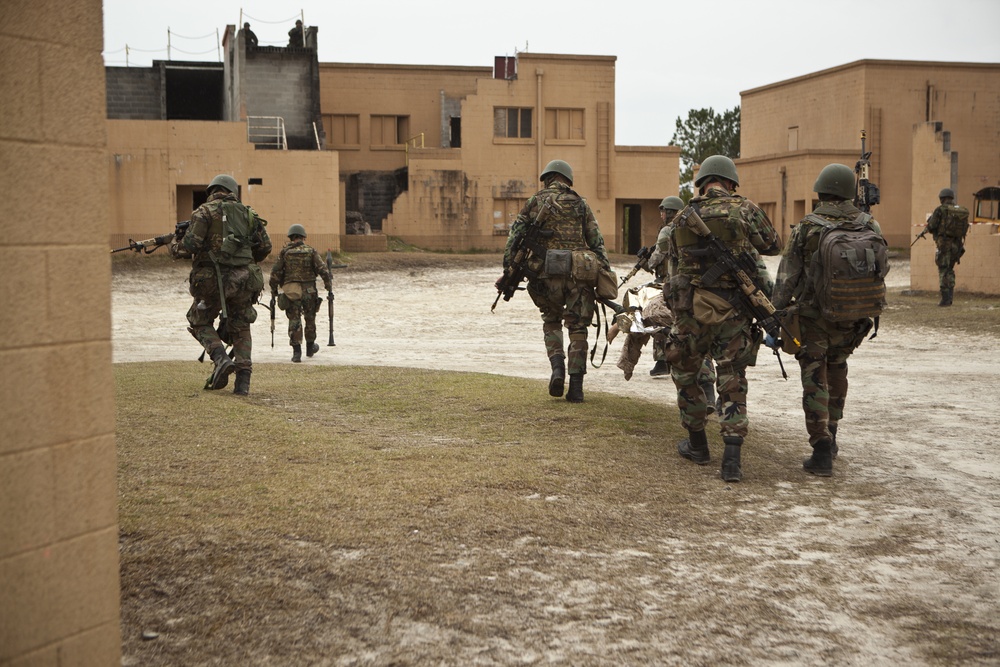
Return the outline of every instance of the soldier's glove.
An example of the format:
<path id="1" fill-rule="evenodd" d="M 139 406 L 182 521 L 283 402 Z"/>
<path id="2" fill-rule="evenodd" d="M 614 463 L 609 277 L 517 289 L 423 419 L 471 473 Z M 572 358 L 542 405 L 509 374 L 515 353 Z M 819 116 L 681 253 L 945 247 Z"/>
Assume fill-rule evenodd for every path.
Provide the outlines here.
<path id="1" fill-rule="evenodd" d="M 781 340 L 774 338 L 771 334 L 766 334 L 764 340 L 765 346 L 773 350 L 778 350 L 781 346 Z"/>
<path id="2" fill-rule="evenodd" d="M 329 301 L 333 301 L 334 299 L 334 295 L 332 291 L 333 290 L 328 290 L 328 295 L 327 297 Z"/>

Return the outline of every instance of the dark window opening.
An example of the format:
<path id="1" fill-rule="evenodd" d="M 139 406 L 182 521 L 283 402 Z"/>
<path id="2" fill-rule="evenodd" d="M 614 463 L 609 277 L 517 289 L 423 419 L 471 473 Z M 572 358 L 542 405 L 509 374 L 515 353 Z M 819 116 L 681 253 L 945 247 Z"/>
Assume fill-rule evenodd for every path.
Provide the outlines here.
<path id="1" fill-rule="evenodd" d="M 248 181 L 248 185 L 262 185 L 264 179 L 260 178 L 249 178 Z"/>
<path id="2" fill-rule="evenodd" d="M 624 207 L 624 234 L 626 243 L 627 253 L 631 255 L 636 253 L 640 250 L 642 237 L 641 210 L 641 206 L 636 204 L 626 204 Z"/>
<path id="3" fill-rule="evenodd" d="M 455 148 L 461 148 L 461 117 L 452 117 L 450 120 L 450 147 Z"/>
<path id="4" fill-rule="evenodd" d="M 169 66 L 165 68 L 166 90 L 166 114 L 168 120 L 223 120 L 223 105 L 224 73 L 221 67 L 194 66 L 180 67 Z"/>

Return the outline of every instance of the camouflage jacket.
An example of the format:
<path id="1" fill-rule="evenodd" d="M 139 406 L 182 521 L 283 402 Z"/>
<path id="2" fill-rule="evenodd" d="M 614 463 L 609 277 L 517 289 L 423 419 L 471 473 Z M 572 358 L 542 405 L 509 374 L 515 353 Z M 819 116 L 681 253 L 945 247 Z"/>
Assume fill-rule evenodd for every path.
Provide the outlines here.
<path id="1" fill-rule="evenodd" d="M 282 248 L 270 274 L 269 283 L 272 292 L 276 292 L 279 287 L 290 282 L 297 282 L 315 285 L 316 276 L 322 277 L 327 292 L 332 291 L 332 278 L 328 268 L 316 250 L 300 239 L 287 244 Z"/>
<path id="2" fill-rule="evenodd" d="M 819 311 L 816 305 L 816 296 L 811 281 L 807 279 L 813 258 L 818 248 L 820 235 L 824 228 L 820 225 L 805 218 L 792 229 L 791 236 L 782 256 L 776 278 L 772 302 L 776 309 L 784 310 L 794 303 L 801 315 L 812 318 L 819 318 Z M 850 200 L 821 202 L 813 212 L 819 217 L 832 221 L 855 220 L 861 212 Z M 870 223 L 881 234 L 880 226 L 873 218 Z"/>
<path id="3" fill-rule="evenodd" d="M 217 191 L 208 197 L 208 201 L 193 212 L 190 226 L 181 240 L 172 242 L 169 249 L 172 256 L 176 259 L 191 258 L 195 267 L 213 265 L 210 253 L 217 254 L 222 246 L 223 238 L 222 203 L 232 203 L 242 207 L 259 222 L 255 227 L 251 241 L 252 258 L 254 262 L 259 262 L 268 256 L 272 249 L 272 243 L 266 231 L 266 220 L 259 217 L 253 209 L 242 204 L 235 195 L 222 191 Z"/>
<path id="4" fill-rule="evenodd" d="M 611 268 L 600 229 L 592 210 L 584 199 L 567 185 L 557 181 L 544 188 L 528 199 L 515 220 L 509 233 L 504 255 L 504 268 L 509 265 L 511 258 L 511 249 L 515 241 L 538 217 L 546 203 L 552 208 L 546 213 L 542 224 L 543 228 L 554 231 L 553 237 L 541 240 L 547 249 L 591 249 L 605 268 Z"/>
<path id="5" fill-rule="evenodd" d="M 672 232 L 672 223 L 678 213 L 675 211 L 667 211 L 667 218 L 663 223 L 658 233 L 657 239 L 649 257 L 646 261 L 644 268 L 654 274 L 657 281 L 662 282 L 669 272 L 667 265 L 667 260 L 669 256 L 669 239 Z"/>
<path id="6" fill-rule="evenodd" d="M 720 188 L 712 187 L 703 195 L 692 199 L 687 206 L 695 209 L 715 236 L 722 240 L 737 256 L 745 250 L 758 259 L 760 255 L 778 255 L 782 247 L 781 241 L 764 211 L 748 199 Z M 691 255 L 689 251 L 700 248 L 699 237 L 682 211 L 671 223 L 669 237 L 663 241 L 668 256 L 667 265 L 671 276 L 687 276 L 694 287 L 700 285 L 700 278 L 714 262 L 708 259 Z M 735 281 L 725 276 L 719 282 L 720 287 L 735 287 Z"/>

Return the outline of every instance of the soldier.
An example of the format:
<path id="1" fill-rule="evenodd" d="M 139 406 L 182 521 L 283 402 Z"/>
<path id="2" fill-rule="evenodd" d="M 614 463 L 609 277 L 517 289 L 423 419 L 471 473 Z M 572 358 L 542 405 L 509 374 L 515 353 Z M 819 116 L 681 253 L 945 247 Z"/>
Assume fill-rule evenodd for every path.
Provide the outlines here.
<path id="1" fill-rule="evenodd" d="M 663 286 L 667 272 L 666 262 L 667 256 L 665 251 L 666 241 L 669 237 L 669 227 L 677 212 L 684 208 L 684 203 L 679 197 L 673 196 L 665 197 L 659 206 L 659 210 L 662 223 L 657 240 L 656 245 L 648 259 L 644 268 L 654 274 L 656 282 Z M 667 340 L 665 336 L 653 336 L 653 351 L 654 367 L 648 372 L 652 376 L 668 375 L 670 371 L 666 359 L 666 352 Z"/>
<path id="2" fill-rule="evenodd" d="M 252 368 L 251 354 L 252 350 L 251 326 L 257 315 L 254 305 L 264 286 L 263 276 L 258 263 L 270 253 L 272 246 L 266 230 L 266 221 L 238 199 L 238 186 L 234 178 L 222 173 L 212 180 L 207 190 L 208 201 L 192 213 L 190 226 L 185 234 L 171 243 L 169 250 L 174 259 L 192 259 L 192 268 L 189 278 L 189 289 L 194 300 L 187 314 L 190 334 L 204 347 L 214 363 L 213 373 L 206 382 L 205 389 L 217 390 L 225 387 L 231 374 L 236 371 L 234 394 L 248 395 Z M 226 343 L 233 345 L 233 359 L 226 353 Z M 214 326 L 214 320 L 222 313 L 218 331 Z"/>
<path id="3" fill-rule="evenodd" d="M 546 251 L 544 257 L 532 256 L 528 261 L 529 268 L 537 277 L 529 278 L 527 289 L 529 296 L 541 312 L 545 345 L 552 369 L 549 386 L 549 395 L 562 397 L 568 362 L 569 382 L 565 400 L 576 403 L 583 402 L 583 378 L 586 371 L 587 336 L 595 308 L 595 287 L 573 278 L 570 257 L 586 250 L 599 266 L 610 271 L 610 265 L 598 223 L 588 203 L 572 189 L 573 173 L 570 165 L 561 160 L 552 160 L 539 175 L 545 187 L 528 199 L 511 227 L 504 257 L 504 268 L 507 269 L 512 259 L 511 250 L 515 241 L 528 225 L 539 224 L 552 235 L 542 238 Z M 563 324 L 567 330 L 569 338 L 568 354 L 564 351 Z"/>
<path id="4" fill-rule="evenodd" d="M 288 45 L 290 47 L 304 47 L 304 30 L 302 20 L 296 20 L 295 25 L 288 33 L 289 40 Z"/>
<path id="5" fill-rule="evenodd" d="M 755 363 L 761 337 L 752 330 L 749 315 L 730 304 L 738 303 L 737 284 L 732 276 L 724 274 L 710 290 L 701 286 L 701 278 L 713 263 L 691 253 L 702 246 L 701 238 L 692 228 L 689 210 L 699 215 L 711 232 L 737 254 L 744 251 L 773 256 L 781 251 L 780 240 L 765 213 L 751 201 L 734 193 L 739 181 L 735 165 L 728 157 L 717 155 L 706 158 L 694 183 L 700 192 L 673 221 L 670 243 L 675 255 L 668 260 L 671 271 L 666 296 L 675 318 L 670 334 L 671 346 L 668 359 L 676 388 L 682 424 L 690 434 L 678 444 L 679 455 L 701 465 L 708 464 L 710 457 L 706 433 L 707 398 L 697 379 L 707 355 L 716 361 L 720 412 L 719 419 L 724 446 L 720 477 L 727 482 L 741 481 L 741 446 L 748 431 L 746 402 L 747 388 L 746 367 Z"/>
<path id="6" fill-rule="evenodd" d="M 246 47 L 257 47 L 259 43 L 258 39 L 254 32 L 251 30 L 249 22 L 245 22 L 243 29 L 245 39 L 245 43 Z"/>
<path id="7" fill-rule="evenodd" d="M 939 306 L 951 306 L 953 302 L 955 279 L 954 267 L 960 260 L 965 251 L 964 245 L 969 226 L 968 219 L 968 210 L 964 207 L 955 204 L 955 192 L 950 187 L 940 190 L 939 197 L 940 205 L 934 211 L 928 221 L 927 228 L 931 233 L 937 247 L 935 260 L 939 273 L 939 284 L 941 296 Z"/>
<path id="8" fill-rule="evenodd" d="M 854 254 L 879 256 L 878 245 L 884 245 L 878 223 L 869 215 L 856 208 L 851 201 L 856 192 L 854 169 L 835 162 L 822 169 L 814 185 L 819 201 L 817 208 L 794 228 L 780 263 L 775 283 L 773 303 L 776 309 L 786 311 L 785 323 L 797 336 L 801 345 L 795 355 L 800 365 L 806 427 L 813 453 L 802 465 L 806 472 L 820 476 L 832 476 L 832 460 L 837 456 L 836 436 L 839 422 L 842 418 L 848 386 L 848 358 L 861 343 L 874 322 L 867 317 L 834 322 L 829 314 L 824 316 L 821 301 L 822 281 L 817 281 L 821 235 L 827 229 L 854 227 L 875 231 L 875 252 L 869 253 L 865 250 Z M 884 267 L 878 267 L 888 272 L 887 256 L 883 254 Z"/>
<path id="9" fill-rule="evenodd" d="M 316 340 L 316 316 L 322 300 L 316 289 L 316 278 L 321 277 L 328 293 L 332 293 L 332 278 L 329 270 L 316 250 L 304 242 L 307 236 L 304 226 L 294 223 L 288 230 L 289 243 L 282 248 L 270 274 L 269 283 L 272 296 L 278 296 L 277 305 L 285 312 L 288 319 L 288 334 L 293 353 L 292 362 L 301 363 L 303 334 L 302 317 L 305 319 L 306 356 L 311 357 L 320 350 Z M 278 295 L 278 287 L 282 287 L 282 295 Z"/>

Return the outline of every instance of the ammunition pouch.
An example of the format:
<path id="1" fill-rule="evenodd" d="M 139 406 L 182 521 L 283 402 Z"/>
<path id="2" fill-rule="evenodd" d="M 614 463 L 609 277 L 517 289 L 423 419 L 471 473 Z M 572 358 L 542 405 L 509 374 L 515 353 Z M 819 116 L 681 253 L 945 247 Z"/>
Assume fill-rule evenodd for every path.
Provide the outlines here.
<path id="1" fill-rule="evenodd" d="M 291 282 L 284 284 L 281 288 L 282 292 L 288 301 L 297 301 L 301 299 L 303 294 L 302 284 L 297 282 Z"/>
<path id="2" fill-rule="evenodd" d="M 592 251 L 588 250 L 576 250 L 572 252 L 572 276 L 577 283 L 593 287 L 597 287 L 599 270 L 601 266 L 596 254 Z"/>
<path id="3" fill-rule="evenodd" d="M 548 249 L 545 254 L 543 272 L 550 276 L 559 276 L 570 275 L 573 270 L 574 263 L 573 258 L 573 251 L 558 249 Z"/>

